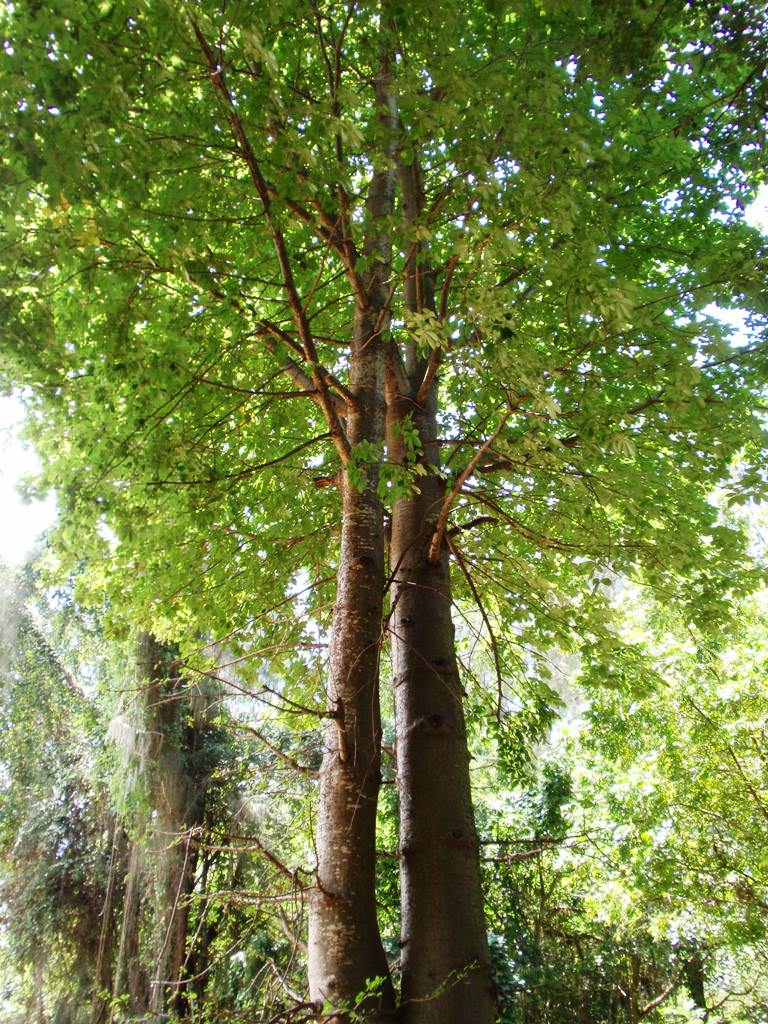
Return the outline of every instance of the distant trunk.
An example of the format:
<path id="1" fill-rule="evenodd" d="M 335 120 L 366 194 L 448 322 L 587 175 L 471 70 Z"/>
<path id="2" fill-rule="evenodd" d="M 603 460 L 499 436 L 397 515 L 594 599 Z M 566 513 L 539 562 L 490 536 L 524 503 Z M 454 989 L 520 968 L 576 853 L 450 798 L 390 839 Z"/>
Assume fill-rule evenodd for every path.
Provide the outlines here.
<path id="1" fill-rule="evenodd" d="M 155 896 L 154 969 L 149 1002 L 150 1011 L 158 1015 L 171 1009 L 181 1016 L 185 1007 L 183 973 L 186 951 L 189 899 L 193 891 L 199 837 L 194 833 L 203 820 L 206 780 L 199 777 L 190 761 L 200 745 L 203 719 L 193 711 L 185 681 L 177 676 L 173 648 L 146 637 L 143 650 L 150 766 L 151 800 L 155 815 L 152 839 Z"/>
<path id="2" fill-rule="evenodd" d="M 186 987 L 183 982 L 189 917 L 189 900 L 194 888 L 197 847 L 186 841 L 168 838 L 169 847 L 158 850 L 159 870 L 158 886 L 159 892 L 157 942 L 155 969 L 150 1000 L 150 1011 L 159 1014 L 171 1009 L 178 1017 L 184 1017 L 187 1008 Z"/>
<path id="3" fill-rule="evenodd" d="M 361 1010 L 370 1023 L 394 1020 L 395 997 L 378 926 L 375 893 L 375 862 L 376 813 L 380 778 L 380 744 L 379 669 L 384 581 L 383 507 L 377 490 L 385 430 L 383 335 L 388 327 L 388 286 L 390 247 L 386 218 L 392 214 L 395 178 L 388 166 L 373 175 L 369 189 L 364 254 L 367 266 L 362 279 L 365 294 L 358 297 L 350 357 L 349 388 L 356 401 L 345 422 L 352 458 L 341 474 L 342 531 L 330 656 L 329 721 L 322 764 L 316 842 L 318 861 L 317 883 L 310 902 L 308 957 L 310 996 L 321 1005 L 326 1000 L 339 1012 L 334 1019 L 347 1022 L 349 1008 Z M 391 162 L 395 128 L 395 110 L 389 94 L 389 64 L 384 56 L 375 86 L 386 159 Z M 362 449 L 366 456 L 358 462 L 355 457 Z M 369 997 L 360 998 L 368 988 L 374 989 Z"/>
<path id="4" fill-rule="evenodd" d="M 95 969 L 94 988 L 91 1015 L 91 1024 L 99 1024 L 107 1018 L 113 981 L 114 929 L 116 915 L 115 910 L 122 886 L 122 880 L 126 872 L 125 859 L 127 855 L 126 840 L 122 824 L 112 817 L 112 840 L 108 867 L 107 882 L 101 914 L 100 930 Z"/>
<path id="5" fill-rule="evenodd" d="M 143 1014 L 148 1008 L 148 995 L 146 977 L 142 968 L 139 941 L 141 898 L 143 888 L 141 847 L 135 840 L 131 845 L 123 901 L 123 909 L 118 952 L 114 971 L 113 998 L 124 1002 L 123 1009 L 130 1015 Z"/>
<path id="6" fill-rule="evenodd" d="M 205 969 L 208 965 L 211 945 L 218 933 L 218 917 L 207 912 L 207 907 L 198 926 L 198 938 L 190 951 L 188 972 L 190 976 L 188 992 L 196 1002 L 197 1006 L 201 1006 L 206 992 L 209 976 Z M 206 850 L 200 852 L 200 874 L 199 889 L 202 894 L 207 893 L 208 877 L 212 854 Z M 233 889 L 237 887 L 235 880 L 236 872 L 229 887 Z"/>
<path id="7" fill-rule="evenodd" d="M 635 954 L 631 954 L 629 958 L 627 987 L 628 997 L 628 1016 L 629 1024 L 637 1024 L 640 1018 L 639 1013 L 640 964 L 639 957 Z"/>
<path id="8" fill-rule="evenodd" d="M 700 1009 L 707 1010 L 705 985 L 706 977 L 704 959 L 701 950 L 695 950 L 687 962 L 684 970 L 687 989 L 695 1005 Z"/>
<path id="9" fill-rule="evenodd" d="M 463 693 L 455 652 L 448 550 L 444 543 L 436 561 L 430 562 L 428 552 L 445 491 L 443 480 L 433 471 L 439 467 L 436 378 L 419 404 L 417 398 L 429 363 L 411 345 L 405 367 L 408 393 L 397 395 L 391 386 L 387 421 L 390 459 L 405 465 L 407 453 L 400 426 L 409 415 L 421 442 L 427 475 L 418 477 L 420 492 L 400 499 L 393 509 L 390 554 L 392 581 L 391 637 L 397 738 L 397 772 L 400 809 L 402 988 L 402 1021 L 406 1024 L 492 1024 L 496 1015 L 480 883 L 479 849 L 470 790 L 469 757 L 462 701 Z M 406 270 L 406 302 L 411 311 L 434 310 L 434 283 L 424 253 L 413 252 Z M 405 217 L 415 223 L 424 205 L 417 166 L 400 167 Z"/>
<path id="10" fill-rule="evenodd" d="M 194 887 L 197 846 L 193 832 L 202 822 L 206 784 L 189 761 L 200 744 L 204 720 L 191 706 L 184 682 L 176 676 L 173 648 L 144 633 L 137 644 L 137 674 L 141 684 L 138 759 L 152 815 L 151 823 L 137 822 L 131 847 L 124 895 L 122 924 L 113 987 L 113 997 L 127 999 L 129 1012 L 160 1015 L 172 1008 L 177 1012 L 184 1005 L 182 979 L 186 948 L 189 899 Z M 149 943 L 141 941 L 142 931 L 150 933 Z"/>

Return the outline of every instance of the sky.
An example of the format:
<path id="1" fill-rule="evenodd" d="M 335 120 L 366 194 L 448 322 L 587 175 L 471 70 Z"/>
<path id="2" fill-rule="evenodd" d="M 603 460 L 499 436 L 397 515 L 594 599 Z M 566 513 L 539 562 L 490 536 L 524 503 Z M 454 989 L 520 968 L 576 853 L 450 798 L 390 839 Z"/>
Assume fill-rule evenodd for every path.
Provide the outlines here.
<path id="1" fill-rule="evenodd" d="M 26 502 L 17 489 L 25 476 L 34 475 L 39 465 L 34 451 L 19 438 L 24 416 L 23 407 L 18 397 L 0 397 L 0 560 L 11 565 L 21 564 L 39 536 L 56 521 L 56 507 L 54 499 L 50 497 L 43 501 Z M 764 186 L 747 212 L 747 221 L 768 234 L 768 186 Z M 738 311 L 721 311 L 722 318 L 738 329 L 742 324 L 742 318 Z"/>
<path id="2" fill-rule="evenodd" d="M 39 535 L 55 522 L 56 508 L 54 499 L 50 497 L 44 501 L 25 502 L 18 490 L 19 483 L 26 475 L 34 475 L 39 465 L 34 451 L 27 445 L 23 445 L 19 437 L 24 415 L 23 407 L 18 399 L 13 397 L 0 397 L 0 560 L 13 565 L 21 563 Z"/>

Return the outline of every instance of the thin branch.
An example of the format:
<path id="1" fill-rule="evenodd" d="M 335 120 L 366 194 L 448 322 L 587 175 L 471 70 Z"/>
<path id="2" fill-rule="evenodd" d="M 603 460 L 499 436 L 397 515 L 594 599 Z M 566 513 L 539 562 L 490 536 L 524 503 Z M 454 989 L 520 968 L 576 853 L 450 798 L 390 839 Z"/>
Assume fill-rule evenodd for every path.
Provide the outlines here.
<path id="1" fill-rule="evenodd" d="M 289 451 L 277 456 L 272 459 L 236 472 L 208 478 L 176 479 L 165 479 L 148 482 L 147 486 L 155 487 L 168 485 L 183 486 L 191 486 L 205 484 L 213 484 L 225 481 L 233 481 L 245 478 L 281 463 L 318 442 L 330 439 L 332 435 L 328 432 L 303 442 Z"/>
<path id="2" fill-rule="evenodd" d="M 205 843 L 197 840 L 191 840 L 192 845 L 210 852 L 239 853 L 259 853 L 281 874 L 298 887 L 298 874 L 303 873 L 308 875 L 312 873 L 299 868 L 290 869 L 256 836 L 247 836 L 248 846 L 229 845 L 218 845 Z M 209 894 L 211 897 L 216 894 Z"/>
<path id="3" fill-rule="evenodd" d="M 453 537 L 462 532 L 470 530 L 477 526 L 485 524 L 498 524 L 498 519 L 493 516 L 484 515 L 480 515 L 465 523 L 457 525 L 447 532 L 448 537 Z"/>
<path id="4" fill-rule="evenodd" d="M 319 772 L 304 765 L 300 764 L 274 744 L 260 731 L 251 725 L 244 723 L 236 723 L 236 727 L 253 735 L 281 760 L 295 770 L 312 778 L 318 778 Z"/>
<path id="5" fill-rule="evenodd" d="M 446 541 L 464 576 L 470 589 L 487 630 L 495 668 L 497 687 L 497 720 L 501 721 L 503 696 L 503 680 L 501 660 L 495 635 L 482 600 L 460 551 L 448 532 L 446 536 Z"/>
<path id="6" fill-rule="evenodd" d="M 329 391 L 323 392 L 317 388 L 316 383 L 294 360 L 289 358 L 282 369 L 301 390 L 306 391 L 324 409 L 324 400 L 333 403 L 336 415 L 343 417 L 356 407 L 357 401 L 350 391 L 335 376 L 318 364 L 314 368 L 326 384 L 338 391 L 338 396 Z M 286 344 L 303 359 L 303 352 L 289 333 L 272 322 L 261 320 L 257 332 L 265 341 L 265 345 L 274 356 L 278 354 L 277 348 L 273 339 L 278 339 Z"/>
<path id="7" fill-rule="evenodd" d="M 454 486 L 444 500 L 436 525 L 429 549 L 428 558 L 430 562 L 437 563 L 451 508 L 467 480 L 483 457 L 497 439 L 509 419 L 511 412 L 507 412 L 502 418 L 496 430 L 479 448 L 456 479 Z"/>
<path id="8" fill-rule="evenodd" d="M 417 406 L 423 405 L 427 398 L 443 358 L 444 349 L 440 348 L 434 348 L 431 354 L 425 372 L 423 379 L 418 390 L 415 402 Z"/>
<path id="9" fill-rule="evenodd" d="M 651 1013 L 673 995 L 683 983 L 685 979 L 685 970 L 692 961 L 693 957 L 686 961 L 677 978 L 668 985 L 655 997 L 643 1007 L 638 1009 L 637 1018 L 638 1021 L 645 1019 Z"/>

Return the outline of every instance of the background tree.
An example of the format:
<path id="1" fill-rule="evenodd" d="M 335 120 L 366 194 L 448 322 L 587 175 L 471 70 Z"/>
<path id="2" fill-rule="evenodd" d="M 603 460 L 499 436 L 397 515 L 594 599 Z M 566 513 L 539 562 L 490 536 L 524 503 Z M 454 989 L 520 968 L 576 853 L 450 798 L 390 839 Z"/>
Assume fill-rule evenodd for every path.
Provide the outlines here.
<path id="1" fill-rule="evenodd" d="M 3 568 L 2 583 L 3 652 L 0 709 L 2 728 L 0 807 L 0 875 L 3 939 L 13 969 L 2 977 L 9 1001 L 21 1019 L 41 1022 L 55 1019 L 65 1024 L 85 1019 L 79 1016 L 80 1007 L 99 1003 L 101 989 L 108 986 L 121 868 L 112 845 L 115 824 L 103 764 L 104 716 L 94 697 L 93 678 L 84 685 L 76 670 L 78 646 L 94 655 L 99 649 L 89 628 L 73 614 L 60 614 L 56 623 L 44 614 L 45 604 L 35 599 L 32 579 Z"/>

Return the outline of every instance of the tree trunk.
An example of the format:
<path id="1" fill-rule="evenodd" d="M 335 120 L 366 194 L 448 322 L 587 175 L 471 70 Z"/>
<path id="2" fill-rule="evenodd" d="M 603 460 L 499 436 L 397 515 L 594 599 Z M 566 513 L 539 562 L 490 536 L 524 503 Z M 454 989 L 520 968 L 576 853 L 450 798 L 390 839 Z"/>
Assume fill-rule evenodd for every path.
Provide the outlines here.
<path id="1" fill-rule="evenodd" d="M 367 201 L 364 296 L 358 296 L 350 358 L 349 387 L 355 401 L 345 424 L 352 457 L 341 473 L 342 524 L 336 600 L 330 648 L 329 715 L 322 766 L 316 840 L 318 862 L 317 883 L 310 900 L 308 955 L 310 998 L 340 1011 L 333 1020 L 348 1021 L 347 1009 L 359 1009 L 372 1022 L 394 1020 L 395 998 L 377 920 L 375 893 L 375 845 L 377 800 L 380 783 L 380 741 L 379 671 L 384 581 L 383 507 L 377 490 L 384 439 L 384 345 L 382 337 L 388 326 L 389 237 L 384 219 L 392 213 L 395 179 L 389 166 L 373 175 Z M 384 57 L 375 88 L 386 155 L 391 162 L 396 116 L 388 91 L 389 65 Z"/>
<path id="2" fill-rule="evenodd" d="M 142 882 L 142 862 L 140 845 L 135 839 L 131 845 L 123 902 L 123 910 L 117 959 L 114 972 L 113 995 L 115 1000 L 126 1000 L 124 1008 L 130 1016 L 144 1013 L 147 1008 L 147 998 L 146 985 L 142 970 L 139 946 L 139 934 Z"/>
<path id="3" fill-rule="evenodd" d="M 363 491 L 358 491 L 346 472 L 342 481 L 343 519 L 336 603 L 331 644 L 329 695 L 330 715 L 320 776 L 320 803 L 317 828 L 318 882 L 311 899 L 309 938 L 309 977 L 311 998 L 339 1007 L 350 1006 L 373 978 L 384 979 L 379 1004 L 385 1020 L 395 1003 L 377 921 L 375 895 L 375 844 L 376 810 L 380 779 L 380 750 L 379 665 L 384 573 L 383 513 L 377 490 L 378 471 L 370 466 Z M 359 412 L 349 418 L 348 430 L 352 446 L 364 440 L 380 445 L 384 432 L 381 343 L 372 334 L 373 314 L 359 317 L 349 384 L 359 404 Z"/>
<path id="4" fill-rule="evenodd" d="M 205 718 L 193 713 L 183 680 L 176 677 L 173 648 L 144 633 L 137 644 L 137 674 L 140 688 L 137 756 L 152 816 L 151 824 L 145 820 L 138 821 L 132 843 L 125 889 L 121 932 L 113 986 L 114 998 L 127 999 L 127 1009 L 132 1015 L 148 1011 L 157 1016 L 183 1004 L 180 984 L 186 949 L 189 895 L 193 891 L 197 848 L 189 842 L 193 831 L 202 821 L 206 783 L 190 763 L 190 756 L 198 749 Z M 150 944 L 140 942 L 143 921 L 149 920 Z"/>
<path id="5" fill-rule="evenodd" d="M 380 732 L 378 676 L 384 560 L 380 502 L 376 493 L 376 479 L 370 479 L 360 494 L 347 479 L 343 484 L 344 515 L 334 629 L 331 644 L 329 698 L 332 717 L 327 731 L 320 780 L 320 797 L 316 841 L 318 861 L 317 885 L 311 897 L 309 931 L 309 978 L 311 999 L 348 1009 L 374 978 L 382 979 L 380 999 L 371 1000 L 372 1007 L 382 1010 L 370 1019 L 388 1020 L 395 1000 L 376 916 L 375 887 L 375 845 L 376 809 L 380 779 Z"/>
<path id="6" fill-rule="evenodd" d="M 696 1007 L 707 1011 L 705 983 L 706 979 L 704 960 L 701 950 L 695 950 L 686 963 L 684 971 L 688 992 Z"/>
<path id="7" fill-rule="evenodd" d="M 159 852 L 160 873 L 159 926 L 155 969 L 149 1009 L 158 1015 L 170 1009 L 179 1017 L 184 1017 L 187 1004 L 185 987 L 182 982 L 186 951 L 189 911 L 189 899 L 194 887 L 197 848 L 182 839 L 163 837 L 170 846 Z"/>
<path id="8" fill-rule="evenodd" d="M 154 966 L 149 1009 L 158 1016 L 172 1009 L 178 1016 L 185 1003 L 182 980 L 186 949 L 190 896 L 194 888 L 197 849 L 195 831 L 203 821 L 206 781 L 195 771 L 190 759 L 199 747 L 205 723 L 202 715 L 193 713 L 184 680 L 176 676 L 173 648 L 150 639 L 146 651 L 147 662 L 144 666 L 146 713 L 151 800 L 155 815 L 152 838 L 153 864 L 156 880 Z"/>
<path id="9" fill-rule="evenodd" d="M 98 1024 L 107 1018 L 113 979 L 114 930 L 115 918 L 116 890 L 119 894 L 118 878 L 121 884 L 125 872 L 126 838 L 122 824 L 113 818 L 112 827 L 112 840 L 104 902 L 102 907 L 99 939 L 95 969 L 95 988 L 91 1013 L 91 1024 Z"/>
<path id="10" fill-rule="evenodd" d="M 496 1014 L 481 893 L 479 849 L 470 790 L 469 757 L 462 701 L 463 693 L 455 652 L 448 550 L 444 543 L 435 562 L 429 560 L 430 543 L 445 495 L 444 481 L 433 471 L 440 465 L 437 441 L 437 392 L 436 377 L 420 404 L 416 401 L 429 363 L 411 345 L 404 368 L 409 394 L 389 398 L 388 437 L 390 459 L 405 465 L 408 459 L 401 425 L 408 414 L 419 435 L 426 475 L 418 477 L 420 492 L 400 499 L 393 509 L 390 554 L 392 581 L 391 639 L 397 739 L 397 772 L 400 807 L 402 1016 L 403 1024 L 492 1024 Z M 406 302 L 411 311 L 434 310 L 434 284 L 423 253 L 413 252 L 406 270 Z M 424 206 L 417 164 L 400 167 L 405 219 L 415 222 Z"/>
<path id="11" fill-rule="evenodd" d="M 428 550 L 443 492 L 442 481 L 434 475 L 421 479 L 421 494 L 398 502 L 393 513 L 391 550 L 393 611 L 391 621 L 397 743 L 397 773 L 400 810 L 402 988 L 404 1024 L 466 1024 L 490 1024 L 496 1018 L 480 883 L 479 850 L 470 790 L 469 758 L 462 702 L 462 689 L 454 648 L 448 554 L 444 548 L 435 564 L 428 560 Z M 428 408 L 413 417 L 423 438 L 436 437 L 433 413 Z"/>

